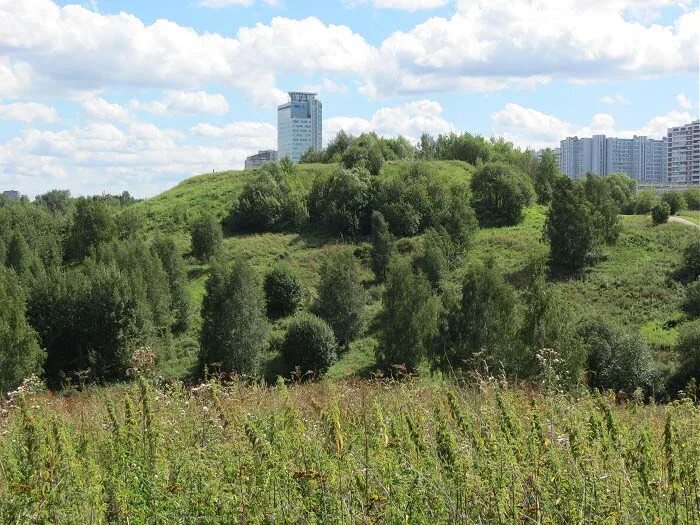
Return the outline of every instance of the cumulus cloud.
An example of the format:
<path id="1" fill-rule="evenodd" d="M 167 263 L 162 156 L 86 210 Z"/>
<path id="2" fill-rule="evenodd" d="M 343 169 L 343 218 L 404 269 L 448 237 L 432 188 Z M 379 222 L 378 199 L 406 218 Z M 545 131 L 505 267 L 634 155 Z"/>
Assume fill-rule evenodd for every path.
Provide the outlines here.
<path id="1" fill-rule="evenodd" d="M 412 12 L 427 9 L 433 9 L 447 5 L 450 0 L 354 0 L 347 2 L 352 6 L 364 4 L 369 4 L 376 8 L 387 9 L 392 9 L 408 11 Z"/>
<path id="2" fill-rule="evenodd" d="M 220 116 L 225 115 L 229 110 L 229 105 L 225 97 L 220 94 L 212 94 L 202 91 L 191 92 L 179 91 L 167 91 L 161 100 L 145 102 L 135 100 L 130 103 L 130 107 L 135 110 L 149 112 L 158 116 L 206 114 Z"/>
<path id="3" fill-rule="evenodd" d="M 676 98 L 678 105 L 682 108 L 687 110 L 689 109 L 693 109 L 694 105 L 692 101 L 683 93 L 679 93 Z"/>
<path id="4" fill-rule="evenodd" d="M 40 122 L 49 123 L 55 122 L 58 118 L 55 108 L 39 103 L 22 103 L 18 102 L 9 104 L 0 104 L 0 120 L 18 121 L 28 123 Z"/>
<path id="5" fill-rule="evenodd" d="M 537 149 L 548 147 L 557 147 L 560 141 L 568 136 L 586 137 L 596 134 L 603 134 L 623 138 L 630 138 L 636 135 L 659 139 L 666 135 L 668 128 L 680 125 L 692 121 L 694 116 L 686 111 L 672 110 L 662 115 L 656 116 L 650 119 L 640 128 L 631 130 L 619 129 L 613 116 L 605 113 L 598 113 L 593 116 L 590 123 L 582 126 L 567 122 L 553 115 L 511 103 L 491 115 L 494 132 L 521 147 Z"/>
<path id="6" fill-rule="evenodd" d="M 340 129 L 355 135 L 372 131 L 383 136 L 394 136 L 401 135 L 412 141 L 417 141 L 421 134 L 425 132 L 432 134 L 446 133 L 454 130 L 454 126 L 442 117 L 443 109 L 438 102 L 427 100 L 421 100 L 393 107 L 387 107 L 377 110 L 369 120 L 355 117 L 335 117 L 328 119 L 324 122 L 324 134 L 326 141 L 332 140 Z"/>
<path id="7" fill-rule="evenodd" d="M 234 5 L 238 5 L 248 7 L 256 3 L 256 0 L 200 0 L 199 4 L 201 7 L 214 8 L 221 8 L 230 6 Z M 261 3 L 271 6 L 275 6 L 279 5 L 279 0 L 261 0 Z"/>
<path id="8" fill-rule="evenodd" d="M 603 96 L 600 101 L 605 104 L 614 105 L 623 104 L 630 104 L 626 97 L 618 93 L 618 94 Z"/>
<path id="9" fill-rule="evenodd" d="M 88 118 L 96 120 L 117 121 L 125 121 L 130 119 L 128 111 L 124 106 L 115 103 L 111 103 L 100 97 L 90 94 L 81 97 L 81 108 L 83 112 Z"/>

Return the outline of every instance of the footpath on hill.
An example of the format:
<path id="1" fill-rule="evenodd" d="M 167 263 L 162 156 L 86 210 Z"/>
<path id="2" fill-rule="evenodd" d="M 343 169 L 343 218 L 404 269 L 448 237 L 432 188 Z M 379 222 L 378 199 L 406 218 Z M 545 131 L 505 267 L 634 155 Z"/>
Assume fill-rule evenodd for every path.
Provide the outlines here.
<path id="1" fill-rule="evenodd" d="M 671 216 L 670 218 L 669 216 L 669 222 L 674 222 L 683 224 L 691 226 L 698 228 L 700 228 L 700 224 L 698 224 L 684 218 L 675 216 Z"/>

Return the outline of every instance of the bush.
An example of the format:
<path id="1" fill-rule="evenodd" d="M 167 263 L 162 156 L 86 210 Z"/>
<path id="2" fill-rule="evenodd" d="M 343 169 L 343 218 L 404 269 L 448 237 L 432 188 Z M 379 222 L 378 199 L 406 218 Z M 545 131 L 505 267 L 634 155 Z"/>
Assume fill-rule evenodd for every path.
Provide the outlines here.
<path id="1" fill-rule="evenodd" d="M 692 317 L 700 317 L 700 279 L 697 279 L 687 286 L 685 293 L 685 298 L 683 302 L 683 310 Z"/>
<path id="2" fill-rule="evenodd" d="M 579 334 L 583 341 L 587 351 L 588 384 L 592 388 L 607 390 L 621 391 L 630 394 L 637 388 L 642 388 L 648 391 L 652 386 L 655 377 L 651 352 L 638 334 L 628 334 L 599 320 L 595 320 L 586 323 L 580 327 Z"/>
<path id="3" fill-rule="evenodd" d="M 683 270 L 690 280 L 696 280 L 700 275 L 700 240 L 696 240 L 689 243 L 684 250 L 683 255 L 684 262 L 683 265 Z"/>
<path id="4" fill-rule="evenodd" d="M 350 169 L 357 168 L 366 170 L 373 175 L 377 175 L 380 173 L 384 160 L 381 144 L 375 134 L 374 133 L 364 134 L 353 140 L 351 145 L 346 149 L 342 156 L 342 162 L 345 168 Z"/>
<path id="5" fill-rule="evenodd" d="M 377 281 L 381 282 L 385 279 L 386 270 L 394 249 L 394 239 L 390 232 L 382 214 L 378 211 L 374 211 L 371 220 L 372 228 L 371 239 L 371 265 Z"/>
<path id="6" fill-rule="evenodd" d="M 326 228 L 334 234 L 355 236 L 369 232 L 372 194 L 373 189 L 369 175 L 364 169 L 341 169 L 328 180 L 316 180 L 309 196 L 309 208 L 312 212 L 312 217 L 322 220 Z"/>
<path id="7" fill-rule="evenodd" d="M 680 330 L 676 350 L 678 354 L 680 363 L 679 370 L 679 374 L 683 376 L 683 385 L 690 377 L 700 381 L 700 319 L 683 325 Z"/>
<path id="8" fill-rule="evenodd" d="M 423 254 L 416 259 L 416 267 L 423 271 L 431 284 L 437 290 L 440 286 L 441 282 L 445 279 L 450 268 L 450 255 L 452 251 L 451 240 L 443 228 L 437 230 L 431 228 L 425 234 L 423 238 Z"/>
<path id="9" fill-rule="evenodd" d="M 683 193 L 675 191 L 667 191 L 662 196 L 662 202 L 668 204 L 670 211 L 670 215 L 675 215 L 681 210 L 687 208 L 687 204 L 683 195 Z"/>
<path id="10" fill-rule="evenodd" d="M 671 213 L 671 209 L 668 203 L 662 202 L 653 206 L 651 212 L 652 220 L 655 225 L 658 225 L 667 223 Z"/>
<path id="11" fill-rule="evenodd" d="M 264 283 L 264 287 L 267 304 L 268 315 L 272 317 L 285 317 L 293 314 L 303 301 L 304 292 L 303 288 L 296 275 L 290 266 L 286 265 L 279 265 L 266 275 Z"/>
<path id="12" fill-rule="evenodd" d="M 290 371 L 294 371 L 297 366 L 303 374 L 309 371 L 324 373 L 337 361 L 337 343 L 332 328 L 324 321 L 313 314 L 301 313 L 291 319 L 282 344 L 282 353 Z"/>
<path id="13" fill-rule="evenodd" d="M 657 194 L 652 190 L 648 189 L 644 189 L 637 194 L 634 201 L 634 213 L 638 215 L 644 215 L 650 213 L 652 209 L 660 200 Z"/>
<path id="14" fill-rule="evenodd" d="M 209 260 L 220 252 L 223 240 L 223 233 L 221 225 L 213 216 L 207 214 L 203 215 L 191 225 L 191 234 L 192 254 L 199 260 L 204 262 Z"/>
<path id="15" fill-rule="evenodd" d="M 685 199 L 687 206 L 689 210 L 697 211 L 700 210 L 700 189 L 696 189 L 688 189 L 683 192 L 683 198 Z"/>
<path id="16" fill-rule="evenodd" d="M 511 226 L 519 223 L 523 220 L 522 210 L 531 203 L 532 191 L 525 178 L 508 165 L 503 163 L 491 163 L 485 165 L 477 171 L 471 182 L 472 198 L 472 204 L 481 227 L 492 227 Z"/>

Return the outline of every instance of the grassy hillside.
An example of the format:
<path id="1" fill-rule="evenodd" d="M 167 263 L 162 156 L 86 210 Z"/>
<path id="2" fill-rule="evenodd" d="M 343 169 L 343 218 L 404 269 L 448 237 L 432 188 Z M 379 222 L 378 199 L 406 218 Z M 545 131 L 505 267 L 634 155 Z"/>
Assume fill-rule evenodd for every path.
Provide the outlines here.
<path id="1" fill-rule="evenodd" d="M 674 223 L 654 227 L 647 216 L 622 216 L 623 231 L 617 245 L 605 248 L 605 258 L 580 278 L 557 281 L 554 286 L 580 317 L 596 315 L 638 332 L 655 348 L 660 359 L 667 360 L 666 352 L 675 342 L 679 325 L 684 319 L 679 307 L 683 294 L 683 287 L 671 277 L 681 263 L 682 249 L 698 232 L 687 225 Z M 222 217 L 227 213 L 246 181 L 254 176 L 254 172 L 226 172 L 196 176 L 156 197 L 139 204 L 153 229 L 174 232 L 184 248 L 190 246 L 186 229 L 188 219 L 205 210 Z M 340 240 L 312 230 L 299 233 L 270 233 L 232 236 L 224 240 L 225 257 L 244 256 L 262 276 L 281 260 L 289 262 L 296 271 L 307 290 L 307 305 L 312 301 L 317 283 L 319 267 L 325 253 L 339 245 Z M 524 221 L 515 227 L 482 229 L 476 235 L 461 268 L 455 271 L 453 278 L 457 283 L 467 264 L 494 258 L 513 284 L 518 285 L 518 273 L 533 256 L 546 253 L 547 247 L 541 238 L 547 210 L 539 205 L 526 210 Z M 369 330 L 364 338 L 351 344 L 351 348 L 329 372 L 332 377 L 341 377 L 373 369 L 376 338 L 372 321 L 381 308 L 381 288 L 374 285 L 369 267 L 366 263 L 363 270 L 369 297 L 367 312 Z M 449 183 L 469 180 L 474 167 L 462 162 L 432 162 L 428 164 L 431 175 Z M 201 305 L 208 267 L 188 258 L 191 295 L 197 311 Z M 317 175 L 329 176 L 338 165 L 298 165 L 298 175 L 304 186 L 309 187 Z M 193 350 L 164 365 L 167 376 L 181 376 L 195 362 Z M 407 162 L 390 162 L 383 167 L 381 178 L 405 177 L 411 165 Z M 269 357 L 268 376 L 273 377 L 278 371 L 276 355 L 273 350 Z M 198 322 L 189 335 L 191 349 L 196 348 Z M 286 326 L 284 319 L 275 325 L 274 330 L 279 337 Z M 409 246 L 420 250 L 420 238 L 409 239 Z M 347 248 L 363 252 L 367 245 L 361 242 Z M 693 212 L 683 212 L 683 216 L 694 218 Z"/>
<path id="2" fill-rule="evenodd" d="M 190 389 L 176 383 L 155 389 L 145 382 L 122 387 L 96 388 L 69 396 L 30 395 L 0 409 L 0 523 L 309 523 L 426 523 L 697 523 L 700 507 L 696 494 L 700 465 L 700 411 L 693 402 L 666 406 L 619 405 L 608 399 L 584 393 L 577 397 L 535 393 L 484 383 L 471 388 L 409 382 L 397 384 L 354 381 L 265 388 L 209 383 Z"/>

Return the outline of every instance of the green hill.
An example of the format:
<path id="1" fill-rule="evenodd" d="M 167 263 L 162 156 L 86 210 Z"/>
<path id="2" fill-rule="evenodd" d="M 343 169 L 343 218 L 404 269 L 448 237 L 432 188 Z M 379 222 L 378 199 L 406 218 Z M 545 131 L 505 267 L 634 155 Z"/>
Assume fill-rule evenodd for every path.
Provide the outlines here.
<path id="1" fill-rule="evenodd" d="M 677 334 L 677 324 L 683 320 L 679 305 L 683 295 L 683 287 L 669 276 L 680 265 L 682 249 L 698 232 L 684 224 L 671 223 L 654 227 L 647 216 L 622 216 L 623 231 L 617 245 L 606 248 L 604 260 L 586 272 L 583 277 L 555 282 L 555 288 L 581 317 L 596 315 L 640 333 L 656 349 L 659 360 L 666 361 Z M 183 248 L 189 247 L 188 221 L 205 210 L 222 219 L 234 203 L 245 183 L 256 175 L 250 171 L 233 171 L 195 176 L 158 196 L 137 205 L 146 216 L 149 229 L 174 233 Z M 261 275 L 283 259 L 295 268 L 312 299 L 317 282 L 319 266 L 325 251 L 342 242 L 338 239 L 313 230 L 299 233 L 271 233 L 236 235 L 224 239 L 225 257 L 244 256 Z M 533 255 L 546 253 L 547 248 L 541 237 L 547 209 L 534 205 L 526 211 L 524 222 L 514 227 L 483 229 L 478 232 L 466 256 L 465 264 L 493 257 L 516 287 L 518 273 Z M 371 327 L 365 338 L 353 343 L 350 350 L 330 372 L 331 376 L 344 376 L 372 367 L 376 342 Z M 427 162 L 430 174 L 448 184 L 468 180 L 475 169 L 467 163 L 454 161 Z M 203 296 L 208 267 L 188 258 L 191 296 L 198 312 Z M 304 187 L 309 188 L 316 176 L 329 176 L 339 166 L 323 164 L 298 165 L 298 177 Z M 381 288 L 371 284 L 372 274 L 367 265 L 364 270 L 371 302 L 368 306 L 369 325 L 381 306 Z M 191 351 L 165 366 L 167 375 L 181 375 L 196 357 Z M 404 177 L 412 164 L 408 162 L 390 162 L 384 165 L 380 178 Z M 405 240 L 408 250 L 420 250 L 420 241 L 419 237 Z M 272 350 L 268 375 L 275 375 L 275 354 Z M 280 320 L 274 328 L 281 335 L 285 322 Z M 190 338 L 195 341 L 199 323 L 195 323 Z M 453 280 L 457 280 L 466 265 L 454 272 Z M 356 248 L 367 247 L 361 241 Z"/>

